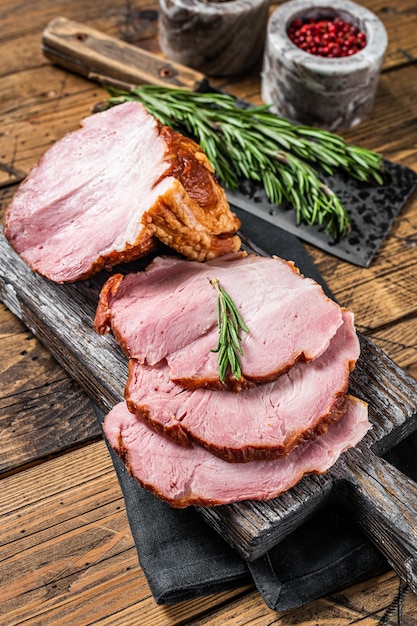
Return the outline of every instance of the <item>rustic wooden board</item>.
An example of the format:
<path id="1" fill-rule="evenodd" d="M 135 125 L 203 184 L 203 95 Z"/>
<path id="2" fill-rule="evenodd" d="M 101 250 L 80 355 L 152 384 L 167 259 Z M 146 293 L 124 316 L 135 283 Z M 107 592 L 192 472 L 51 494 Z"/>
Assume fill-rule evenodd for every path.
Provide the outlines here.
<path id="1" fill-rule="evenodd" d="M 344 455 L 346 463 L 340 462 L 324 476 L 308 476 L 288 492 L 267 503 L 246 502 L 200 510 L 204 518 L 247 559 L 257 558 L 286 536 L 326 502 L 335 487 L 348 482 L 354 486 L 354 493 L 361 498 L 351 497 L 351 504 L 359 522 L 369 526 L 373 540 L 386 545 L 385 529 L 390 520 L 385 518 L 385 509 L 400 519 L 397 523 L 402 535 L 393 534 L 394 539 L 386 555 L 402 576 L 408 577 L 402 566 L 409 556 L 413 559 L 417 551 L 417 538 L 411 518 L 417 514 L 417 494 L 404 476 L 395 475 L 370 453 L 369 448 L 380 454 L 417 428 L 417 382 L 392 362 L 384 353 L 368 340 L 362 337 L 362 354 L 352 378 L 352 392 L 369 402 L 373 429 L 359 446 L 360 454 L 375 472 L 354 469 L 362 464 L 350 451 Z M 69 373 L 106 412 L 122 398 L 127 374 L 127 360 L 111 335 L 100 337 L 94 332 L 93 321 L 100 288 L 108 275 L 103 273 L 91 280 L 68 285 L 57 285 L 32 272 L 14 252 L 2 236 L 0 243 L 0 296 L 8 307 L 33 331 Z M 391 502 L 379 475 L 385 475 L 391 491 L 402 491 L 400 501 Z M 373 499 L 370 516 L 367 505 Z M 398 563 L 394 560 L 399 553 L 402 557 Z M 412 572 L 411 584 L 415 585 Z"/>

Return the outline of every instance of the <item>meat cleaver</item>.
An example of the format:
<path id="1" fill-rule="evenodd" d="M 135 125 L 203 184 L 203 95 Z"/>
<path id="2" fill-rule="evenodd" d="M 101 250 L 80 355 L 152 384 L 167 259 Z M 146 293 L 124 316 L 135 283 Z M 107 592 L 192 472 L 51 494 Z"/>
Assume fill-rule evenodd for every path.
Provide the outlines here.
<path id="1" fill-rule="evenodd" d="M 256 216 L 343 260 L 362 267 L 368 267 L 381 244 L 387 235 L 396 217 L 417 185 L 417 173 L 408 168 L 389 161 L 384 161 L 390 173 L 386 184 L 382 186 L 362 183 L 341 174 L 321 177 L 339 196 L 349 215 L 352 227 L 348 235 L 336 241 L 319 226 L 297 225 L 294 210 L 288 205 L 274 205 L 269 202 L 261 186 L 243 180 L 237 191 L 225 189 L 230 204 Z M 82 24 L 60 17 L 49 22 L 42 35 L 42 50 L 49 60 L 67 69 L 104 84 L 112 83 L 127 88 L 146 83 L 213 93 L 220 91 L 211 86 L 206 76 L 192 69 L 175 63 Z"/>

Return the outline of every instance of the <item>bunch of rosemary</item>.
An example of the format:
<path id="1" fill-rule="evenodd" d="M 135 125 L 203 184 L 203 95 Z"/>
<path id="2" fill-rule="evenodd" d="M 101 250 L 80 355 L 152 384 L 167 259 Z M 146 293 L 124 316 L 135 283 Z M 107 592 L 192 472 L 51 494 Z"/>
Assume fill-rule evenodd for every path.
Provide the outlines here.
<path id="1" fill-rule="evenodd" d="M 241 108 L 234 98 L 225 94 L 190 92 L 182 90 L 150 85 L 142 85 L 129 92 L 107 87 L 111 97 L 106 102 L 107 107 L 133 100 L 140 101 L 148 111 L 164 124 L 192 137 L 198 142 L 210 161 L 219 179 L 231 189 L 236 189 L 240 180 L 247 179 L 261 183 L 270 202 L 276 204 L 286 201 L 295 209 L 297 223 L 321 224 L 335 239 L 346 235 L 350 229 L 350 219 L 340 199 L 320 178 L 316 167 L 330 175 L 340 170 L 361 181 L 383 183 L 383 161 L 380 155 L 361 147 L 347 144 L 341 137 L 325 130 L 293 124 L 273 114 L 267 105 L 248 108 Z"/>

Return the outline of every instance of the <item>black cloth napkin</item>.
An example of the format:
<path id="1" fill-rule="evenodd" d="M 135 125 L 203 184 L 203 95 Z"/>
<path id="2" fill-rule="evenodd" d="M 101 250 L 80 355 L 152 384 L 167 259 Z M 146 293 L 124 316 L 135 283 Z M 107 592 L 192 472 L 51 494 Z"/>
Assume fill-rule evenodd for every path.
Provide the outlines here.
<path id="1" fill-rule="evenodd" d="M 263 556 L 250 563 L 241 558 L 200 516 L 194 508 L 176 510 L 142 489 L 128 473 L 118 456 L 110 449 L 113 461 L 123 493 L 128 517 L 140 564 L 146 576 L 155 601 L 159 604 L 170 604 L 244 585 L 254 583 L 268 606 L 278 611 L 291 609 L 388 569 L 385 559 L 337 504 L 331 502 L 300 528 Z M 304 274 L 320 282 L 329 294 L 318 270 L 297 238 L 234 208 L 242 222 L 242 232 L 265 253 L 278 255 L 293 261 Z M 417 467 L 413 460 L 417 458 L 417 435 L 407 439 L 390 452 L 387 458 L 412 479 L 417 480 Z M 101 424 L 103 416 L 96 406 L 97 416 Z"/>

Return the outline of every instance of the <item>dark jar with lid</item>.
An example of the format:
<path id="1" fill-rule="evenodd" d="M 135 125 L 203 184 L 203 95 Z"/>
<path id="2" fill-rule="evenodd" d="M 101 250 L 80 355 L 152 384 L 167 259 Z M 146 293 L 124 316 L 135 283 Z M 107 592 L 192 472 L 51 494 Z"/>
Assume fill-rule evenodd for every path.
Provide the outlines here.
<path id="1" fill-rule="evenodd" d="M 209 76 L 219 76 L 236 75 L 247 71 L 262 59 L 269 11 L 269 0 L 159 0 L 159 42 L 161 50 L 167 58 L 197 70 Z"/>

